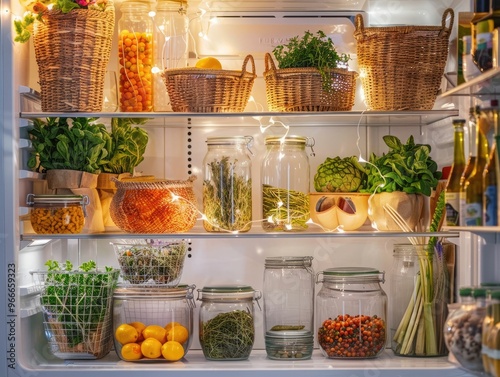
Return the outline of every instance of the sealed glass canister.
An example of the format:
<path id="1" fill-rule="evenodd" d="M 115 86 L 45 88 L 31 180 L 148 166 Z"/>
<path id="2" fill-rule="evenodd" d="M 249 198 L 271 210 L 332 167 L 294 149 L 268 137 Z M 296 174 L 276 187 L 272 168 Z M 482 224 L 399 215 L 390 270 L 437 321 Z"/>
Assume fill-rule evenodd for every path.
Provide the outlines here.
<path id="1" fill-rule="evenodd" d="M 206 231 L 211 232 L 237 231 L 244 232 L 251 230 L 252 212 L 252 191 L 250 147 L 254 138 L 250 136 L 236 136 L 234 137 L 211 137 L 207 139 L 208 150 L 203 161 L 204 176 L 203 187 L 203 197 L 204 227 Z"/>
<path id="2" fill-rule="evenodd" d="M 122 15 L 118 22 L 118 43 L 119 65 L 120 69 L 119 74 L 119 93 L 120 111 L 125 112 L 148 112 L 153 110 L 153 79 L 152 75 L 153 59 L 153 31 L 154 25 L 149 13 L 151 11 L 149 2 L 145 1 L 124 1 L 120 8 Z"/>
<path id="3" fill-rule="evenodd" d="M 154 76 L 154 111 L 171 111 L 167 89 L 164 81 L 162 75 L 165 69 L 178 68 L 183 68 L 187 67 L 188 53 L 188 36 L 189 20 L 187 14 L 187 9 L 188 5 L 186 0 L 157 0 L 156 13 L 154 20 L 155 27 L 154 38 L 154 66 L 153 70 Z"/>
<path id="4" fill-rule="evenodd" d="M 30 216 L 30 221 L 34 231 L 38 234 L 71 234 L 80 233 L 84 227 L 86 212 L 85 208 L 89 203 L 89 198 L 85 195 L 41 195 L 27 194 L 27 205 L 31 207 Z"/>
<path id="5" fill-rule="evenodd" d="M 199 340 L 204 355 L 207 360 L 244 360 L 248 358 L 252 350 L 255 338 L 254 309 L 254 300 L 258 302 L 261 296 L 260 292 L 254 290 L 251 286 L 237 285 L 229 285 L 227 286 L 208 286 L 198 291 L 198 298 L 201 302 L 199 317 Z"/>
<path id="6" fill-rule="evenodd" d="M 306 147 L 313 147 L 314 139 L 302 136 L 295 136 L 268 136 L 265 141 L 267 150 L 262 163 L 261 175 L 262 189 L 263 229 L 270 232 L 275 231 L 300 231 L 308 228 L 307 222 L 310 218 L 309 202 L 310 182 L 310 169 L 308 156 L 306 152 Z"/>
<path id="7" fill-rule="evenodd" d="M 195 286 L 182 284 L 174 288 L 156 287 L 118 287 L 113 293 L 113 323 L 114 347 L 117 354 L 122 360 L 129 361 L 147 362 L 153 359 L 162 360 L 167 360 L 186 355 L 191 345 L 193 332 L 193 311 L 196 306 L 193 293 Z M 149 333 L 157 340 L 164 345 L 168 340 L 175 340 L 182 345 L 183 350 L 170 354 L 168 348 L 158 354 L 151 351 L 151 347 L 140 347 L 142 355 L 130 351 L 132 346 L 127 344 L 144 342 L 144 335 Z M 133 325 L 140 335 L 134 342 L 133 334 L 126 328 Z"/>
<path id="8" fill-rule="evenodd" d="M 372 268 L 354 267 L 341 267 L 328 269 L 317 274 L 316 283 L 323 284 L 316 298 L 316 323 L 319 327 L 317 333 L 319 346 L 323 355 L 329 358 L 372 358 L 377 356 L 384 350 L 387 336 L 386 318 L 387 308 L 387 297 L 380 284 L 384 281 L 384 273 Z"/>

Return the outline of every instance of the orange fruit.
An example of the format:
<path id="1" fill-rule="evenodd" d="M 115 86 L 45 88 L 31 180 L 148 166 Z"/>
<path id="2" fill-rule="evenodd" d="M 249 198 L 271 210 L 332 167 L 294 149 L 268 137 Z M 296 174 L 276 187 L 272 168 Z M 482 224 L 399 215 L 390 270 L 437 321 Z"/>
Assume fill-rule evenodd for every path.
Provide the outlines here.
<path id="1" fill-rule="evenodd" d="M 162 326 L 158 325 L 148 325 L 142 332 L 142 334 L 145 340 L 149 338 L 153 338 L 157 340 L 162 343 L 162 344 L 166 342 L 167 338 L 167 331 Z"/>
<path id="2" fill-rule="evenodd" d="M 172 322 L 168 323 L 165 327 L 165 328 L 167 332 L 168 334 L 168 332 L 172 326 L 178 325 L 182 325 L 178 322 Z"/>
<path id="3" fill-rule="evenodd" d="M 183 357 L 185 352 L 183 347 L 179 342 L 173 341 L 167 341 L 166 343 L 162 345 L 161 349 L 161 353 L 163 357 L 167 360 L 171 361 L 175 361 L 179 360 Z"/>
<path id="4" fill-rule="evenodd" d="M 141 347 L 141 352 L 144 356 L 148 358 L 153 359 L 159 358 L 162 354 L 161 350 L 162 344 L 161 342 L 154 338 L 146 338 L 142 343 L 140 347 Z"/>
<path id="5" fill-rule="evenodd" d="M 140 344 L 135 343 L 128 343 L 124 345 L 123 346 L 121 350 L 121 355 L 124 360 L 138 360 L 142 358 L 143 357 Z"/>
<path id="6" fill-rule="evenodd" d="M 167 341 L 176 341 L 182 344 L 186 342 L 188 340 L 189 334 L 188 330 L 183 326 L 181 325 L 174 325 L 168 330 L 167 335 Z"/>
<path id="7" fill-rule="evenodd" d="M 136 342 L 139 337 L 139 334 L 135 327 L 132 326 L 128 324 L 120 324 L 115 331 L 115 337 L 118 342 L 123 345 L 128 343 L 132 343 Z"/>
<path id="8" fill-rule="evenodd" d="M 136 321 L 137 322 L 132 322 L 128 324 L 132 326 L 133 326 L 137 331 L 139 335 L 137 342 L 144 340 L 144 338 L 142 334 L 143 330 L 147 327 L 146 326 L 144 323 Z"/>
<path id="9" fill-rule="evenodd" d="M 208 56 L 210 57 L 205 57 L 200 59 L 195 63 L 195 67 L 199 68 L 210 69 L 218 69 L 218 70 L 222 69 L 222 66 L 219 60 L 213 57 Z"/>

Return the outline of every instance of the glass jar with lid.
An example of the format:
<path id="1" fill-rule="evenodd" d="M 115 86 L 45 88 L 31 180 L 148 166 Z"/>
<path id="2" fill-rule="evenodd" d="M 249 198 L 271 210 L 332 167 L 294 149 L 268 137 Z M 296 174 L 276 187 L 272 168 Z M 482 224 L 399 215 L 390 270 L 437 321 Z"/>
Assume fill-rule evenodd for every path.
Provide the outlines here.
<path id="1" fill-rule="evenodd" d="M 203 185 L 203 193 L 204 229 L 209 232 L 246 232 L 251 229 L 252 209 L 251 150 L 250 150 L 253 140 L 252 136 L 235 136 L 233 137 L 211 137 L 207 139 L 208 150 L 203 161 L 204 178 Z"/>
<path id="2" fill-rule="evenodd" d="M 485 298 L 486 300 L 486 289 L 478 287 L 463 287 L 459 289 L 460 305 L 449 313 L 446 320 L 444 328 L 444 337 L 447 348 L 462 367 L 471 371 L 481 372 L 484 370 L 481 350 L 483 321 L 486 314 Z"/>
<path id="3" fill-rule="evenodd" d="M 483 322 L 482 333 L 482 355 L 484 371 L 489 375 L 499 377 L 500 375 L 500 296 L 500 289 L 496 288 L 491 289 L 487 303 L 486 314 Z"/>
<path id="4" fill-rule="evenodd" d="M 261 296 L 260 292 L 254 290 L 251 286 L 239 285 L 226 285 L 224 286 L 207 286 L 198 291 L 198 298 L 201 302 L 199 317 L 199 340 L 204 355 L 207 360 L 244 360 L 248 358 L 253 348 L 255 337 L 254 310 L 254 301 L 258 302 Z"/>
<path id="5" fill-rule="evenodd" d="M 316 275 L 316 283 L 322 283 L 322 287 L 316 297 L 316 318 L 318 341 L 322 354 L 329 358 L 372 358 L 377 356 L 384 350 L 387 336 L 386 320 L 387 306 L 387 297 L 380 284 L 384 282 L 384 273 L 372 268 L 356 267 L 341 267 L 324 270 Z"/>
<path id="6" fill-rule="evenodd" d="M 41 195 L 27 194 L 27 205 L 32 208 L 30 212 L 30 222 L 33 229 L 37 234 L 76 234 L 81 232 L 85 223 L 86 211 L 86 207 L 89 203 L 89 199 L 87 195 Z"/>
<path id="7" fill-rule="evenodd" d="M 310 182 L 310 169 L 308 156 L 306 152 L 306 147 L 313 148 L 315 139 L 302 136 L 290 135 L 288 136 L 270 136 L 265 139 L 266 153 L 262 163 L 261 175 L 262 191 L 263 229 L 270 232 L 275 231 L 300 231 L 308 228 L 307 222 L 310 218 L 309 202 Z"/>
<path id="8" fill-rule="evenodd" d="M 185 0 L 158 0 L 156 7 L 156 14 L 154 18 L 155 29 L 154 36 L 154 65 L 153 70 L 155 83 L 154 88 L 154 111 L 171 111 L 167 89 L 164 81 L 162 75 L 165 69 L 178 68 L 185 68 L 188 64 L 188 38 L 189 20 L 187 14 L 188 2 Z"/>
<path id="9" fill-rule="evenodd" d="M 153 34 L 154 26 L 152 18 L 150 17 L 151 5 L 149 1 L 144 1 L 136 0 L 134 1 L 124 1 L 121 5 L 120 10 L 122 15 L 118 22 L 118 39 L 119 75 L 119 93 L 120 111 L 125 112 L 148 112 L 153 110 L 153 78 L 152 74 L 153 60 Z"/>
<path id="10" fill-rule="evenodd" d="M 136 355 L 138 359 L 130 357 L 133 353 L 128 351 L 126 345 L 128 343 L 117 337 L 123 327 L 125 333 L 128 326 L 135 327 L 139 337 L 133 343 L 139 343 L 144 340 L 144 333 L 150 332 L 152 336 L 163 344 L 170 340 L 174 340 L 182 344 L 184 356 L 188 351 L 192 342 L 193 326 L 193 311 L 196 306 L 193 293 L 195 285 L 181 284 L 174 288 L 156 287 L 120 287 L 115 290 L 113 297 L 113 320 L 114 348 L 119 358 L 126 361 L 149 361 L 153 359 L 161 360 L 170 359 L 169 355 L 162 353 L 156 357 L 145 355 Z"/>

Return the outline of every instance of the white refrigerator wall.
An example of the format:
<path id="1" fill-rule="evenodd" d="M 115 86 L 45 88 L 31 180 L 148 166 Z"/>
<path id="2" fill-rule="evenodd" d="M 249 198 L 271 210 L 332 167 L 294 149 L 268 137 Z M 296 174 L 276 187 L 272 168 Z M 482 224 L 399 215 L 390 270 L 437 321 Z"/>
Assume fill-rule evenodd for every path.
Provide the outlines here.
<path id="1" fill-rule="evenodd" d="M 25 194 L 30 191 L 33 182 L 29 179 L 19 179 L 21 170 L 25 169 L 26 152 L 18 149 L 24 145 L 20 140 L 19 89 L 21 85 L 38 89 L 37 72 L 32 45 L 20 45 L 12 42 L 12 18 L 23 14 L 17 0 L 1 0 L 0 66 L 4 72 L 0 75 L 0 165 L 3 169 L 0 190 L 0 251 L 3 264 L 0 274 L 2 285 L 2 317 L 6 326 L 0 326 L 0 349 L 3 355 L 12 353 L 9 340 L 15 336 L 15 353 L 20 366 L 15 371 L 3 368 L 16 375 L 49 375 L 48 366 L 59 365 L 63 368 L 71 367 L 71 362 L 60 362 L 50 355 L 44 338 L 41 315 L 36 308 L 36 296 L 30 295 L 31 277 L 29 271 L 40 268 L 47 259 L 72 260 L 75 264 L 94 258 L 100 266 L 118 264 L 108 240 L 55 240 L 43 245 L 21 244 L 19 215 L 25 212 Z M 302 34 L 305 30 L 322 29 L 332 36 L 340 51 L 350 53 L 353 59 L 351 69 L 357 69 L 353 27 L 345 16 L 361 11 L 372 25 L 403 24 L 439 25 L 444 9 L 451 6 L 455 11 L 455 32 L 458 12 L 470 9 L 470 1 L 434 0 L 364 0 L 298 1 L 235 1 L 189 2 L 190 13 L 199 7 L 209 11 L 207 16 L 191 13 L 191 63 L 198 56 L 211 55 L 219 57 L 226 69 L 240 69 L 244 57 L 249 53 L 255 57 L 257 77 L 247 111 L 265 110 L 264 54 L 289 37 Z M 312 255 L 315 272 L 332 267 L 353 265 L 374 267 L 387 272 L 391 269 L 393 244 L 407 241 L 401 238 L 303 238 L 297 237 L 275 238 L 236 238 L 192 238 L 190 253 L 185 263 L 182 281 L 200 288 L 206 285 L 229 283 L 247 284 L 261 290 L 265 256 Z M 253 196 L 253 218 L 261 218 L 260 193 L 260 164 L 265 152 L 264 139 L 268 134 L 284 134 L 286 123 L 267 128 L 270 118 L 248 119 L 212 117 L 208 120 L 186 119 L 171 127 L 147 127 L 150 138 L 144 161 L 136 170 L 170 179 L 186 179 L 189 174 L 196 175 L 195 192 L 201 210 L 202 161 L 206 151 L 205 139 L 210 136 L 250 135 L 254 137 L 252 164 Z M 431 143 L 434 157 L 441 167 L 452 163 L 453 136 L 450 131 L 451 119 L 445 119 L 429 126 L 401 124 L 367 126 L 364 117 L 333 126 L 325 119 L 305 118 L 301 124 L 290 129 L 289 133 L 315 138 L 314 155 L 309 155 L 311 184 L 317 167 L 327 157 L 356 155 L 368 159 L 370 152 L 381 153 L 386 150 L 381 137 L 387 134 L 397 135 L 404 141 L 412 134 L 418 142 Z M 458 259 L 458 277 L 460 286 L 488 279 L 499 281 L 495 249 L 484 252 L 494 264 L 479 265 L 476 245 L 485 242 L 475 236 L 461 237 Z M 466 99 L 453 103 L 448 99 L 436 101 L 436 109 L 460 105 L 460 116 L 466 117 L 469 105 Z M 256 349 L 264 349 L 262 313 L 256 305 Z M 90 363 L 98 376 L 113 369 L 113 363 L 104 360 Z M 454 72 L 456 38 L 450 39 L 450 57 L 447 71 Z M 364 110 L 361 89 L 358 85 L 355 110 Z M 15 286 L 16 313 L 9 312 L 12 296 L 10 288 Z M 115 45 L 109 71 L 118 71 Z M 219 23 L 207 27 L 210 15 L 219 15 Z M 191 349 L 200 349 L 196 331 Z M 207 32 L 208 43 L 198 37 L 200 31 Z M 75 373 L 93 373 L 76 365 Z M 389 294 L 392 288 L 387 281 L 382 287 Z M 290 11 L 303 17 L 290 17 Z M 197 301 L 195 320 L 200 306 Z M 448 87 L 443 78 L 443 91 Z M 234 368 L 245 368 L 240 365 L 234 363 Z M 201 220 L 195 228 L 201 230 Z M 259 221 L 253 227 L 260 227 Z"/>

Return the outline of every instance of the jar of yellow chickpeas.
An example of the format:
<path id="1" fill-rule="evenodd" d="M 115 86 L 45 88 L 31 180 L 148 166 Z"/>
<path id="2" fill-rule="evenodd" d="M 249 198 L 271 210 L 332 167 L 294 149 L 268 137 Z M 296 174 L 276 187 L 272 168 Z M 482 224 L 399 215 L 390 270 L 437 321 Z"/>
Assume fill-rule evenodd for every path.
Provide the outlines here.
<path id="1" fill-rule="evenodd" d="M 32 208 L 30 212 L 30 221 L 34 231 L 38 234 L 71 234 L 80 233 L 83 229 L 86 213 L 85 207 L 89 204 L 89 198 L 85 195 L 40 195 L 28 194 L 27 199 L 27 205 Z"/>

